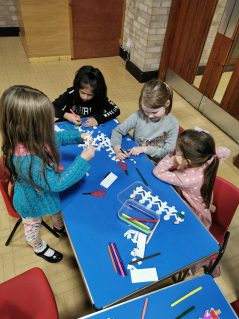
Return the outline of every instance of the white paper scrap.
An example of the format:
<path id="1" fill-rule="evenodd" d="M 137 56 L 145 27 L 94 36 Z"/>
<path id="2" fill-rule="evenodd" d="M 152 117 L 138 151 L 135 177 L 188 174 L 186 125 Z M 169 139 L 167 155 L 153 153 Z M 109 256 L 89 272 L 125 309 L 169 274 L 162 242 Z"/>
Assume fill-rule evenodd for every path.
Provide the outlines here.
<path id="1" fill-rule="evenodd" d="M 111 172 L 101 181 L 100 185 L 106 188 L 110 188 L 108 187 L 119 177 L 115 175 L 115 174 Z"/>
<path id="2" fill-rule="evenodd" d="M 135 269 L 130 270 L 131 279 L 132 283 L 146 282 L 153 281 L 158 281 L 158 277 L 156 268 L 147 268 L 143 269 Z"/>
<path id="3" fill-rule="evenodd" d="M 144 234 L 140 232 L 139 232 L 137 240 L 137 249 L 136 247 L 137 252 L 136 255 L 141 258 L 145 257 L 144 256 L 145 251 L 146 239 L 147 238 L 146 234 Z"/>

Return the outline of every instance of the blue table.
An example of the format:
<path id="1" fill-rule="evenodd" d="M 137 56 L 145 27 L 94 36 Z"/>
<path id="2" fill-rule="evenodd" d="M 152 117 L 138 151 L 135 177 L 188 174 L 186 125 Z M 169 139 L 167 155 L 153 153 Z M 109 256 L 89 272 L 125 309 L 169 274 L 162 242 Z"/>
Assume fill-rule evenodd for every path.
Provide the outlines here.
<path id="1" fill-rule="evenodd" d="M 116 274 L 112 265 L 107 248 L 108 242 L 115 242 L 126 268 L 132 257 L 130 253 L 134 247 L 132 241 L 125 239 L 124 234 L 130 227 L 118 218 L 118 211 L 123 204 L 117 199 L 117 194 L 134 182 L 141 180 L 135 168 L 138 167 L 154 193 L 158 195 L 163 201 L 167 201 L 169 205 L 175 206 L 177 210 L 185 212 L 184 222 L 175 226 L 171 220 L 166 221 L 162 219 L 155 233 L 146 248 L 145 255 L 161 252 L 159 257 L 145 260 L 141 266 L 136 265 L 137 268 L 145 268 L 156 267 L 159 281 L 164 279 L 217 252 L 219 248 L 218 244 L 178 195 L 171 186 L 155 178 L 152 173 L 153 165 L 144 154 L 134 158 L 134 161 L 127 160 L 128 177 L 119 167 L 115 161 L 108 157 L 108 153 L 104 147 L 101 151 L 97 151 L 91 165 L 90 175 L 86 177 L 61 195 L 63 215 L 69 236 L 78 264 L 83 276 L 92 304 L 99 309 L 110 305 L 144 288 L 154 284 L 154 282 L 132 283 L 129 273 L 125 278 Z M 106 196 L 102 198 L 84 195 L 81 193 L 97 190 L 101 181 L 109 170 L 119 177 L 107 190 Z M 76 145 L 62 147 L 61 151 L 62 157 L 62 165 L 67 166 L 82 150 Z M 103 133 L 110 138 L 113 127 L 117 125 L 115 121 L 111 121 L 93 130 L 93 137 Z M 126 150 L 136 144 L 128 137 L 124 139 L 122 147 Z M 61 127 L 67 129 L 75 129 L 73 125 L 66 123 L 57 123 Z"/>
<path id="2" fill-rule="evenodd" d="M 98 312 L 81 318 L 104 319 L 121 319 L 125 318 L 132 319 L 140 319 L 146 297 L 148 298 L 148 302 L 145 315 L 145 319 L 174 319 L 181 314 L 187 309 L 193 306 L 196 308 L 182 318 L 185 319 L 194 319 L 203 318 L 204 312 L 209 309 L 214 308 L 214 310 L 221 309 L 220 319 L 236 319 L 237 317 L 230 305 L 228 303 L 212 277 L 209 275 L 204 275 L 191 280 L 188 280 L 180 283 L 145 295 Z M 185 299 L 173 307 L 171 307 L 171 304 L 180 298 L 198 287 L 202 287 L 201 290 Z"/>

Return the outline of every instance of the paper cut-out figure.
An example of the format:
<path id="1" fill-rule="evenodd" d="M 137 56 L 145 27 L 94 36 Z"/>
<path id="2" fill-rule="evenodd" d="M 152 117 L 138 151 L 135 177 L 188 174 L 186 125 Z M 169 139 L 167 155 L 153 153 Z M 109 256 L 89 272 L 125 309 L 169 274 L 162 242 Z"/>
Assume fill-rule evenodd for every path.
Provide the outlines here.
<path id="1" fill-rule="evenodd" d="M 178 212 L 175 206 L 168 206 L 168 204 L 165 200 L 165 202 L 161 201 L 158 196 L 154 196 L 151 192 L 144 189 L 143 186 L 137 186 L 129 196 L 132 200 L 133 199 L 141 204 L 148 204 L 144 206 L 148 209 L 150 209 L 154 210 L 157 215 L 162 215 L 160 214 L 165 213 L 164 217 L 164 220 L 170 220 L 173 216 L 174 220 L 174 224 L 178 224 L 184 221 L 185 216 L 185 212 Z"/>
<path id="2" fill-rule="evenodd" d="M 147 204 L 146 208 L 149 209 L 153 208 L 151 207 L 154 206 L 156 203 L 157 205 L 162 203 L 162 202 L 159 198 L 158 196 L 152 196 L 151 198 L 151 202 L 150 200 L 149 204 Z"/>
<path id="3" fill-rule="evenodd" d="M 134 243 L 137 243 L 137 239 L 138 237 L 139 231 L 136 231 L 132 229 L 127 230 L 124 234 L 124 238 L 125 237 L 128 239 L 132 239 L 130 240 Z"/>

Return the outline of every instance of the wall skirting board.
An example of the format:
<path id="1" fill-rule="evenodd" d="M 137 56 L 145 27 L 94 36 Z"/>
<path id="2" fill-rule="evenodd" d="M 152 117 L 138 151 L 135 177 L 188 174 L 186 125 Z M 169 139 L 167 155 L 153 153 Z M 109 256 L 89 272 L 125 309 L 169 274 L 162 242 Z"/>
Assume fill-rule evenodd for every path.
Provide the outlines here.
<path id="1" fill-rule="evenodd" d="M 122 59 L 126 61 L 126 70 L 137 80 L 141 83 L 144 83 L 154 78 L 157 78 L 158 76 L 158 70 L 145 72 L 141 71 L 135 64 L 130 61 L 130 54 L 126 49 L 121 46 L 119 48 L 119 55 Z"/>
<path id="2" fill-rule="evenodd" d="M 126 63 L 126 68 L 132 76 L 133 76 L 141 83 L 147 82 L 148 81 L 154 78 L 157 78 L 158 76 L 158 70 L 153 71 L 149 71 L 145 72 L 142 71 L 135 65 L 129 60 L 127 60 Z"/>
<path id="3" fill-rule="evenodd" d="M 0 37 L 9 37 L 13 36 L 14 37 L 19 36 L 19 28 L 17 27 L 0 27 Z"/>

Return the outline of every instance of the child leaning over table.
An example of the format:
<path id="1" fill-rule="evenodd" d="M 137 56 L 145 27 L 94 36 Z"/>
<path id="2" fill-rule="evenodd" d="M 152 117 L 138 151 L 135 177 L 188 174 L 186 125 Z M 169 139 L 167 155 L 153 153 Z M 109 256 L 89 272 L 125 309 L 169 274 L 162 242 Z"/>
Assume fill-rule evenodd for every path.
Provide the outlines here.
<path id="1" fill-rule="evenodd" d="M 90 137 L 87 133 L 80 134 L 77 130 L 69 132 L 58 132 L 54 135 L 54 113 L 52 104 L 45 94 L 36 89 L 27 86 L 19 85 L 8 88 L 1 97 L 0 128 L 2 139 L 3 164 L 7 168 L 11 178 L 14 183 L 14 190 L 13 203 L 14 207 L 21 217 L 23 222 L 26 240 L 33 249 L 36 255 L 52 263 L 56 263 L 62 260 L 63 256 L 61 253 L 48 246 L 45 241 L 41 239 L 39 235 L 43 215 L 52 215 L 53 221 L 53 227 L 56 232 L 60 234 L 64 234 L 64 226 L 60 208 L 60 201 L 58 192 L 65 190 L 80 180 L 88 171 L 90 167 L 88 162 L 94 155 L 94 148 L 90 146 L 82 151 L 63 172 L 59 170 L 60 155 L 57 146 L 72 144 L 77 144 Z"/>
<path id="2" fill-rule="evenodd" d="M 209 134 L 203 131 L 198 131 L 189 129 L 181 133 L 177 139 L 176 148 L 176 155 L 172 156 L 168 155 L 161 160 L 153 170 L 154 175 L 161 180 L 175 186 L 177 190 L 185 201 L 188 203 L 192 210 L 197 216 L 207 229 L 209 229 L 212 223 L 211 212 L 213 197 L 213 188 L 218 168 L 219 162 L 227 158 L 230 154 L 230 150 L 225 147 L 215 147 L 215 141 Z M 209 266 L 209 261 L 201 262 L 191 268 L 192 273 L 194 273 L 203 266 L 205 267 Z M 220 274 L 219 266 L 214 272 L 214 276 Z"/>
<path id="3" fill-rule="evenodd" d="M 142 153 L 146 154 L 155 162 L 157 162 L 166 155 L 174 151 L 178 134 L 179 126 L 178 122 L 171 113 L 172 105 L 173 92 L 168 85 L 160 80 L 155 79 L 149 81 L 143 86 L 139 100 L 139 110 L 131 115 L 123 122 L 116 127 L 112 132 L 111 143 L 118 159 L 123 160 L 131 155 L 138 155 Z M 134 129 L 133 138 L 138 145 L 127 151 L 122 152 L 121 146 L 122 138 L 132 129 Z"/>
<path id="4" fill-rule="evenodd" d="M 82 122 L 82 118 L 87 118 L 83 126 L 97 126 L 117 117 L 120 113 L 120 111 L 116 104 L 107 97 L 107 87 L 103 75 L 99 69 L 92 66 L 85 65 L 81 67 L 76 73 L 73 83 L 73 86 L 69 88 L 53 102 L 53 104 L 55 111 L 55 120 L 66 120 L 76 125 L 80 125 Z"/>

